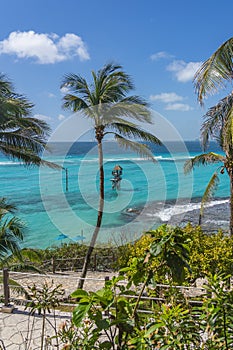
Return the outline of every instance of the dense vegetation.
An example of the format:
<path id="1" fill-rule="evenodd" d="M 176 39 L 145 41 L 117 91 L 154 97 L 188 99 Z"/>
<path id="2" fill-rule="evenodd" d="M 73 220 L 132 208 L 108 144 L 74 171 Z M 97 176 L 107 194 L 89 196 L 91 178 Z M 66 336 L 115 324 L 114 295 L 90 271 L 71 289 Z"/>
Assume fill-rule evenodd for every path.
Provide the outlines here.
<path id="1" fill-rule="evenodd" d="M 138 259 L 138 265 L 143 264 L 152 244 L 165 237 L 170 238 L 170 242 L 166 242 L 165 246 L 167 250 L 167 258 L 165 254 L 162 259 L 170 258 L 170 265 L 173 270 L 178 269 L 181 265 L 181 261 L 176 260 L 175 253 L 179 254 L 179 250 L 182 245 L 186 255 L 183 258 L 186 262 L 182 279 L 186 283 L 194 282 L 196 278 L 206 277 L 209 273 L 213 274 L 218 273 L 227 275 L 232 273 L 233 261 L 233 237 L 226 235 L 221 231 L 214 233 L 207 233 L 203 231 L 201 227 L 189 224 L 183 228 L 164 225 L 155 230 L 143 234 L 139 240 L 119 246 L 109 245 L 100 245 L 95 247 L 90 266 L 90 270 L 113 270 L 117 271 L 128 266 L 133 262 L 135 258 Z M 44 268 L 48 271 L 52 271 L 52 261 L 54 260 L 58 270 L 80 270 L 88 247 L 86 245 L 75 243 L 64 243 L 60 246 L 56 246 L 42 250 L 36 250 L 37 256 L 37 260 L 33 264 L 39 268 Z M 168 273 L 170 268 L 167 260 L 168 265 L 160 266 L 161 258 L 154 257 L 150 263 L 158 282 L 169 282 L 172 275 Z M 27 259 L 25 255 L 24 259 L 25 263 Z M 173 271 L 173 280 L 175 275 Z"/>
<path id="2" fill-rule="evenodd" d="M 172 256 L 171 248 L 175 250 L 178 254 L 180 247 L 182 243 L 186 250 L 189 267 L 185 266 L 185 274 L 182 279 L 188 282 L 194 281 L 197 278 L 204 277 L 211 273 L 212 274 L 219 273 L 226 276 L 232 274 L 233 260 L 233 238 L 224 234 L 220 231 L 216 233 L 207 233 L 202 230 L 200 226 L 194 227 L 189 223 L 187 226 L 182 229 L 178 227 L 174 228 L 164 225 L 154 231 L 150 231 L 144 234 L 138 241 L 133 244 L 129 244 L 127 252 L 124 257 L 120 257 L 119 264 L 120 266 L 130 264 L 135 257 L 143 261 L 152 244 L 163 237 L 169 237 L 169 235 L 174 242 L 166 242 L 165 248 L 168 249 L 168 244 L 172 245 L 167 252 L 167 254 Z M 157 275 L 157 279 L 161 282 L 169 282 L 168 273 L 169 266 L 164 266 L 158 269 L 161 260 L 157 257 L 154 257 L 151 261 L 151 266 Z M 174 260 L 174 254 L 170 265 L 174 265 L 178 268 L 178 262 Z"/>
<path id="3" fill-rule="evenodd" d="M 97 349 L 124 350 L 136 349 L 141 350 L 161 349 L 168 350 L 187 350 L 192 349 L 215 350 L 231 350 L 233 345 L 233 291 L 230 287 L 229 277 L 232 273 L 233 254 L 232 249 L 232 237 L 219 232 L 211 235 L 204 233 L 201 228 L 188 225 L 184 228 L 163 225 L 157 229 L 145 233 L 138 241 L 119 247 L 99 247 L 98 253 L 114 253 L 116 258 L 116 267 L 119 273 L 109 281 L 105 282 L 104 288 L 96 292 L 87 292 L 81 289 L 74 291 L 71 296 L 76 304 L 71 322 L 64 323 L 59 329 L 55 338 L 59 349 L 65 349 L 74 350 L 78 349 L 91 350 Z M 46 310 L 59 307 L 59 298 L 64 291 L 59 291 L 59 286 L 32 286 L 33 299 L 28 305 L 33 314 L 39 310 L 46 321 Z M 85 256 L 86 247 L 78 244 L 64 244 L 60 247 L 55 247 L 41 252 L 44 258 L 49 259 L 53 257 L 67 259 L 68 253 L 74 257 L 78 254 Z M 205 277 L 204 289 L 196 291 L 194 295 L 185 293 L 185 289 L 175 288 L 176 284 L 188 285 L 199 277 Z M 160 285 L 161 282 L 166 284 L 166 288 Z"/>

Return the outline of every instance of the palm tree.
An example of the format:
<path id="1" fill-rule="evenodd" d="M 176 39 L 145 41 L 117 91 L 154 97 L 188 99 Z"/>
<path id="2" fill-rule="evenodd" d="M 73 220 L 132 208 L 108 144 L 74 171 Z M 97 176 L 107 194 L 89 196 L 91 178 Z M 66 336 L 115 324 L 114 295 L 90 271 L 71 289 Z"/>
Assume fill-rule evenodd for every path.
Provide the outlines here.
<path id="1" fill-rule="evenodd" d="M 16 211 L 16 207 L 12 204 L 8 203 L 4 197 L 0 201 L 0 260 L 3 260 L 7 255 L 12 254 L 19 257 L 21 248 L 19 244 L 23 239 L 23 234 L 25 230 L 25 224 L 19 219 L 13 215 Z"/>
<path id="2" fill-rule="evenodd" d="M 28 165 L 46 165 L 55 168 L 61 168 L 54 164 L 41 159 L 41 155 L 46 147 L 46 141 L 50 131 L 48 124 L 44 121 L 30 116 L 33 106 L 34 105 L 30 102 L 22 95 L 15 93 L 12 84 L 4 75 L 0 75 L 0 152 L 13 159 L 17 159 Z"/>
<path id="3" fill-rule="evenodd" d="M 207 59 L 197 71 L 194 77 L 194 81 L 195 91 L 198 97 L 198 101 L 203 105 L 203 99 L 209 95 L 214 93 L 225 86 L 224 84 L 227 80 L 227 82 L 231 82 L 233 77 L 233 37 L 225 42 L 213 53 L 209 59 Z"/>
<path id="4" fill-rule="evenodd" d="M 14 215 L 17 209 L 15 205 L 11 203 L 7 202 L 6 198 L 1 198 L 0 201 L 0 266 L 2 269 L 5 265 L 13 271 L 31 271 L 41 273 L 41 270 L 36 267 L 32 264 L 41 260 L 39 254 L 36 250 L 24 248 L 25 249 L 21 249 L 20 244 L 23 240 L 23 238 L 26 227 L 25 223 L 19 219 Z M 27 290 L 14 280 L 9 278 L 10 285 L 17 288 L 16 290 L 24 294 L 27 299 L 31 299 L 30 295 L 28 294 Z M 0 276 L 0 283 L 3 283 L 3 278 L 4 277 Z"/>
<path id="5" fill-rule="evenodd" d="M 87 81 L 79 75 L 73 74 L 65 75 L 62 87 L 66 87 L 70 91 L 64 97 L 64 102 L 63 107 L 74 112 L 81 111 L 85 117 L 90 118 L 93 122 L 95 130 L 95 136 L 98 147 L 100 185 L 99 186 L 99 203 L 97 221 L 85 259 L 78 288 L 83 288 L 84 281 L 82 278 L 85 278 L 87 270 L 97 237 L 101 226 L 104 207 L 104 177 L 102 141 L 107 134 L 113 134 L 115 139 L 120 146 L 131 149 L 146 157 L 153 159 L 153 155 L 147 145 L 140 143 L 135 139 L 161 144 L 158 138 L 143 129 L 129 119 L 135 120 L 141 122 L 152 123 L 151 116 L 147 103 L 141 98 L 137 96 L 126 96 L 134 87 L 130 77 L 122 70 L 122 66 L 110 62 L 97 72 L 92 71 L 92 82 L 89 86 Z"/>
<path id="6" fill-rule="evenodd" d="M 9 253 L 4 259 L 0 260 L 0 267 L 6 267 L 10 269 L 12 271 L 32 271 L 38 273 L 45 273 L 37 265 L 42 263 L 42 257 L 39 251 L 35 249 L 31 248 L 21 248 L 17 254 L 17 255 L 13 253 L 9 252 Z"/>
<path id="7" fill-rule="evenodd" d="M 51 162 L 42 159 L 41 155 L 46 147 L 46 140 L 50 132 L 50 128 L 46 122 L 30 116 L 33 106 L 23 95 L 15 93 L 12 83 L 3 75 L 0 74 L 0 152 L 10 158 L 21 160 L 26 166 L 35 165 L 44 165 L 61 170 L 61 167 Z M 16 256 L 20 257 L 20 247 L 19 242 L 23 239 L 24 225 L 18 218 L 12 216 L 5 219 L 5 215 L 14 213 L 16 209 L 14 205 L 8 203 L 4 198 L 0 198 L 0 259 L 3 259 L 10 252 Z"/>
<path id="8" fill-rule="evenodd" d="M 185 173 L 190 172 L 195 166 L 206 165 L 216 163 L 218 166 L 216 170 L 213 174 L 207 186 L 201 201 L 201 207 L 199 220 L 199 224 L 201 224 L 201 220 L 203 213 L 205 203 L 211 198 L 217 188 L 219 181 L 219 174 L 223 174 L 225 169 L 230 179 L 230 208 L 231 212 L 230 217 L 230 231 L 233 235 L 233 142 L 232 115 L 231 117 L 233 102 L 233 94 L 231 93 L 220 101 L 216 106 L 210 108 L 204 117 L 204 121 L 202 127 L 202 132 L 201 137 L 204 150 L 206 150 L 210 138 L 214 139 L 220 147 L 225 155 L 213 153 L 214 152 L 205 153 L 197 156 L 189 160 L 185 163 L 184 169 Z"/>
<path id="9" fill-rule="evenodd" d="M 205 115 L 201 130 L 201 140 L 205 152 L 211 138 L 217 141 L 225 156 L 210 152 L 198 156 L 186 162 L 185 167 L 185 172 L 188 172 L 196 166 L 222 162 L 222 164 L 212 176 L 208 184 L 202 199 L 199 223 L 201 223 L 201 218 L 203 214 L 204 204 L 213 194 L 217 187 L 219 179 L 218 174 L 223 173 L 225 168 L 230 180 L 230 232 L 233 236 L 233 94 L 231 93 L 219 101 L 217 105 L 211 107 Z M 204 62 L 195 75 L 194 80 L 195 90 L 197 94 L 200 104 L 203 105 L 203 99 L 212 93 L 214 93 L 224 86 L 224 81 L 231 82 L 233 77 L 233 38 L 230 38 L 214 52 L 212 56 Z"/>

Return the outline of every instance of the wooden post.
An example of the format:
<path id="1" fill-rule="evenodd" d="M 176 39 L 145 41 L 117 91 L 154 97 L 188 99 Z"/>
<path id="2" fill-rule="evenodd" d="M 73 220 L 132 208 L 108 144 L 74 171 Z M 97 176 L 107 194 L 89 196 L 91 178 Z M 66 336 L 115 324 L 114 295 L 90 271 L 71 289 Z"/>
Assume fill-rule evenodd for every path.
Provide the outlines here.
<path id="1" fill-rule="evenodd" d="M 10 295 L 9 288 L 9 273 L 7 268 L 4 268 L 3 271 L 3 280 L 4 296 L 4 306 L 6 306 L 6 308 L 9 304 Z"/>
<path id="2" fill-rule="evenodd" d="M 52 257 L 51 261 L 52 263 L 52 273 L 55 274 L 56 266 L 55 257 Z"/>
<path id="3" fill-rule="evenodd" d="M 104 314 L 105 316 L 109 316 L 109 309 L 105 310 Z M 105 276 L 105 284 L 107 280 L 108 282 L 110 278 L 108 277 L 110 276 Z"/>
<path id="4" fill-rule="evenodd" d="M 94 257 L 94 271 L 96 271 L 97 267 L 97 255 L 95 252 Z"/>
<path id="5" fill-rule="evenodd" d="M 68 192 L 68 170 L 69 169 L 65 168 L 66 178 L 66 192 Z"/>

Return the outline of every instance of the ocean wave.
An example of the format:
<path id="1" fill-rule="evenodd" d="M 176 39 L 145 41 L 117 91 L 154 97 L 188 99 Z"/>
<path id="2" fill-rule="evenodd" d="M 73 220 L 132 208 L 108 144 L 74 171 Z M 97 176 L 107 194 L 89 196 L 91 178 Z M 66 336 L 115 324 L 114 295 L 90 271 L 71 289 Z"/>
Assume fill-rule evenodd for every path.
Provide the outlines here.
<path id="1" fill-rule="evenodd" d="M 185 161 L 194 157 L 190 156 L 182 156 L 178 157 L 180 156 L 174 157 L 162 157 L 161 155 L 161 159 L 159 156 L 159 161 L 168 161 L 175 162 L 179 161 L 177 162 Z"/>
<path id="2" fill-rule="evenodd" d="M 199 203 L 190 203 L 182 205 L 178 204 L 168 208 L 165 208 L 156 213 L 148 213 L 145 215 L 152 217 L 158 217 L 161 221 L 166 222 L 168 222 L 173 216 L 185 214 L 185 213 L 194 211 L 195 210 L 200 210 L 201 205 L 200 201 Z M 229 203 L 229 199 L 225 199 L 223 200 L 215 200 L 208 203 L 206 203 L 205 207 L 213 207 L 218 205 L 222 205 L 228 203 Z"/>
<path id="3" fill-rule="evenodd" d="M 95 163 L 99 162 L 97 157 L 95 158 L 86 159 L 80 158 L 75 158 L 71 159 L 63 158 L 54 159 L 50 158 L 46 160 L 60 164 L 66 164 L 64 163 L 71 164 L 75 164 L 84 162 L 87 163 Z M 116 157 L 114 158 L 104 158 L 104 163 L 111 162 L 115 162 L 113 163 L 120 162 L 130 162 L 128 161 L 135 162 L 144 162 L 149 160 L 147 158 L 139 157 L 122 157 L 118 158 Z M 193 157 L 164 157 L 161 155 L 157 155 L 159 156 L 154 156 L 154 159 L 160 162 L 164 161 L 168 162 L 183 161 Z M 5 160 L 7 161 L 0 161 L 0 166 L 12 166 L 23 165 L 23 162 L 15 161 L 11 161 Z"/>
<path id="4" fill-rule="evenodd" d="M 115 157 L 116 158 L 104 158 L 104 162 L 125 162 L 130 161 L 135 162 L 135 161 L 139 162 L 148 161 L 148 158 L 140 157 L 123 157 L 119 158 Z M 154 156 L 154 159 L 160 162 L 165 161 L 176 162 L 176 161 L 180 162 L 181 161 L 185 161 L 192 158 L 191 156 L 185 156 L 169 157 L 165 157 L 161 155 L 157 155 L 159 156 Z M 98 162 L 98 158 L 87 159 L 83 158 L 85 159 L 78 159 L 78 161 L 83 162 Z"/>
<path id="5" fill-rule="evenodd" d="M 1 163 L 0 161 L 0 166 L 5 166 L 12 165 L 10 166 L 15 165 L 23 165 L 23 163 L 21 162 L 7 161 L 2 161 Z"/>
<path id="6" fill-rule="evenodd" d="M 104 162 L 115 162 L 138 161 L 142 162 L 143 161 L 148 161 L 148 158 L 138 157 L 123 157 L 119 158 L 115 157 L 116 158 L 104 158 Z M 178 161 L 184 161 L 193 157 L 164 157 L 160 155 L 158 156 L 154 156 L 154 159 L 158 161 L 169 161 L 173 162 Z M 85 159 L 78 159 L 78 161 L 83 162 L 98 162 L 98 158 L 87 159 L 83 158 Z"/>
<path id="7" fill-rule="evenodd" d="M 218 225 L 224 225 L 222 226 L 227 225 L 229 224 L 229 221 L 225 220 L 213 220 L 209 219 L 204 222 L 207 223 Z"/>
<path id="8" fill-rule="evenodd" d="M 127 157 L 125 158 L 104 158 L 104 162 L 117 162 L 134 161 L 145 161 L 149 160 L 141 157 Z M 98 158 L 94 158 L 92 159 L 80 159 L 80 162 L 98 162 Z M 163 157 L 158 157 L 159 159 Z M 157 157 L 154 158 L 157 159 Z"/>

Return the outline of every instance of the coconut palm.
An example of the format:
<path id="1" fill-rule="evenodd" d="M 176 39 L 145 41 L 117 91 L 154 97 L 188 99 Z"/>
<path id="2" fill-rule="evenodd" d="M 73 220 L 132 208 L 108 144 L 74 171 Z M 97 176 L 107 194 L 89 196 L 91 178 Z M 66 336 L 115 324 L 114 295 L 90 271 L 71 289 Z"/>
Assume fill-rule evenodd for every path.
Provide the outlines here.
<path id="1" fill-rule="evenodd" d="M 3 260 L 7 255 L 12 254 L 17 255 L 15 256 L 20 256 L 20 243 L 23 239 L 23 234 L 25 230 L 25 224 L 21 220 L 14 216 L 15 210 L 16 212 L 16 207 L 12 204 L 8 203 L 4 197 L 0 201 L 0 260 Z"/>
<path id="2" fill-rule="evenodd" d="M 199 103 L 203 104 L 203 99 L 209 95 L 214 93 L 223 88 L 226 82 L 232 82 L 233 74 L 233 37 L 225 42 L 213 53 L 209 59 L 207 59 L 197 71 L 194 77 L 194 82 L 195 90 L 197 94 Z"/>
<path id="3" fill-rule="evenodd" d="M 227 97 L 223 98 L 218 104 L 210 109 L 204 117 L 204 122 L 202 126 L 202 142 L 205 151 L 211 137 L 217 141 L 225 154 L 225 159 L 220 154 L 219 156 L 208 153 L 203 155 L 198 158 L 194 159 L 186 164 L 186 171 L 195 165 L 213 163 L 217 162 L 217 157 L 223 164 L 223 166 L 218 168 L 218 170 L 212 177 L 206 190 L 202 201 L 201 210 L 202 212 L 205 200 L 209 198 L 216 188 L 218 180 L 218 172 L 223 172 L 225 167 L 230 179 L 230 189 L 231 193 L 230 198 L 230 209 L 231 213 L 230 222 L 230 231 L 233 236 L 233 153 L 232 155 L 233 147 L 232 141 L 233 139 L 233 113 L 232 92 Z M 203 101 L 207 96 L 216 92 L 224 87 L 226 82 L 232 82 L 233 74 L 233 37 L 225 42 L 212 54 L 210 58 L 205 61 L 196 73 L 194 77 L 194 85 L 200 104 L 203 105 Z"/>
<path id="4" fill-rule="evenodd" d="M 12 83 L 3 75 L 0 75 L 0 152 L 10 158 L 20 160 L 26 165 L 45 165 L 54 168 L 61 169 L 61 167 L 51 162 L 41 159 L 41 155 L 46 147 L 46 140 L 49 134 L 50 129 L 47 123 L 39 119 L 30 116 L 33 106 L 24 96 L 15 93 Z M 5 218 L 5 215 L 14 213 L 16 209 L 14 205 L 8 203 L 4 198 L 0 198 L 0 260 L 10 253 L 19 257 L 20 248 L 19 243 L 23 239 L 24 225 L 19 219 L 13 216 Z"/>
<path id="5" fill-rule="evenodd" d="M 187 173 L 191 171 L 195 166 L 206 165 L 216 163 L 218 166 L 215 172 L 213 173 L 202 198 L 200 211 L 199 224 L 201 224 L 201 220 L 203 213 L 205 203 L 212 197 L 216 190 L 219 182 L 219 174 L 223 174 L 225 169 L 230 179 L 230 232 L 233 236 L 233 127 L 233 120 L 232 116 L 233 106 L 233 94 L 231 93 L 220 101 L 216 106 L 210 108 L 204 117 L 204 121 L 202 127 L 202 143 L 205 151 L 207 147 L 210 138 L 214 139 L 219 145 L 225 155 L 213 153 L 214 152 L 205 153 L 197 156 L 189 160 L 185 163 L 184 170 Z"/>
<path id="6" fill-rule="evenodd" d="M 12 84 L 4 75 L 0 75 L 0 152 L 13 159 L 17 159 L 28 165 L 46 165 L 54 168 L 58 167 L 54 164 L 41 159 L 41 155 L 46 147 L 46 141 L 50 131 L 48 124 L 44 121 L 30 116 L 33 106 L 34 105 L 30 102 L 22 95 L 15 93 Z"/>
<path id="7" fill-rule="evenodd" d="M 1 198 L 0 201 L 0 267 L 2 268 L 7 266 L 9 268 L 13 271 L 33 271 L 41 274 L 41 270 L 35 267 L 33 263 L 40 260 L 40 254 L 36 250 L 24 248 L 22 250 L 20 244 L 23 240 L 23 238 L 26 227 L 25 223 L 19 219 L 14 215 L 17 209 L 15 205 L 8 202 L 5 198 Z M 16 287 L 16 291 L 24 294 L 27 299 L 31 299 L 31 298 L 26 289 L 23 287 L 16 281 L 12 279 L 9 279 L 9 282 L 12 288 Z M 0 276 L 0 283 L 3 283 L 3 278 L 4 277 Z"/>
<path id="8" fill-rule="evenodd" d="M 100 185 L 99 186 L 99 203 L 97 221 L 90 245 L 86 255 L 81 277 L 85 277 L 95 243 L 101 226 L 104 207 L 104 177 L 102 141 L 107 134 L 113 134 L 115 139 L 121 147 L 129 148 L 137 152 L 142 155 L 153 159 L 153 155 L 146 145 L 137 141 L 142 140 L 159 144 L 161 143 L 157 137 L 139 127 L 134 121 L 148 123 L 152 123 L 151 114 L 145 101 L 138 96 L 127 96 L 130 91 L 134 88 L 131 78 L 122 70 L 122 66 L 110 62 L 97 72 L 92 71 L 92 82 L 90 85 L 81 75 L 71 74 L 65 75 L 62 87 L 68 88 L 69 92 L 64 97 L 64 102 L 63 107 L 73 112 L 82 111 L 82 115 L 92 120 L 95 131 L 95 136 L 98 147 Z M 83 287 L 84 280 L 80 278 L 79 288 Z"/>
<path id="9" fill-rule="evenodd" d="M 0 260 L 0 267 L 6 267 L 10 269 L 12 271 L 32 271 L 38 273 L 45 273 L 37 266 L 42 263 L 42 258 L 39 250 L 38 250 L 31 248 L 22 248 L 24 249 L 20 249 L 17 255 L 13 253 L 9 253 L 4 259 Z"/>

